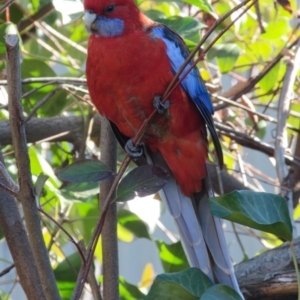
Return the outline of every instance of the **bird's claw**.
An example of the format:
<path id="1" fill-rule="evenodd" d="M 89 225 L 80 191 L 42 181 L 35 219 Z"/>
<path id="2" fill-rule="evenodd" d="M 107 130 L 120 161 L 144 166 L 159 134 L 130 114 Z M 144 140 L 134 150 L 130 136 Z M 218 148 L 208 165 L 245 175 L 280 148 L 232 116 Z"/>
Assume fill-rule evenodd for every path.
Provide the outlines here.
<path id="1" fill-rule="evenodd" d="M 164 114 L 169 107 L 170 106 L 170 102 L 171 101 L 167 100 L 164 102 L 161 101 L 161 97 L 159 96 L 155 96 L 153 101 L 153 105 L 156 109 L 159 114 Z"/>
<path id="2" fill-rule="evenodd" d="M 143 154 L 143 143 L 139 144 L 136 146 L 134 145 L 133 140 L 134 139 L 129 139 L 126 143 L 124 148 L 125 148 L 126 153 L 134 160 L 140 158 Z"/>

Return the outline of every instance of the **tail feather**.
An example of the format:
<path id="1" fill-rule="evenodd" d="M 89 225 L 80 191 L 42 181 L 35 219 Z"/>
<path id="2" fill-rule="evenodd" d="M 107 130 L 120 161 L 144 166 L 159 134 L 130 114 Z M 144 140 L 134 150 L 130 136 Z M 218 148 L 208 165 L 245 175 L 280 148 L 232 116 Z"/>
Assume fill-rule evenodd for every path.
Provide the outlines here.
<path id="1" fill-rule="evenodd" d="M 212 258 L 211 261 L 211 266 L 216 282 L 220 282 L 228 285 L 240 292 L 239 288 L 234 272 L 233 266 L 231 262 L 224 234 L 222 227 L 222 223 L 220 219 L 212 216 L 209 205 L 208 200 L 207 194 L 204 193 L 198 207 L 199 215 L 199 219 L 205 241 L 209 250 L 209 252 Z"/>
<path id="2" fill-rule="evenodd" d="M 203 191 L 190 198 L 182 194 L 174 178 L 170 177 L 167 183 L 160 192 L 160 196 L 175 220 L 181 239 L 185 251 L 191 266 L 199 268 L 215 283 L 223 283 L 230 286 L 242 295 L 239 288 L 228 252 L 227 246 L 223 232 L 221 220 L 212 216 L 208 201 L 208 193 L 212 196 L 212 191 L 209 187 L 208 179 L 204 180 L 203 185 Z M 157 165 L 166 170 L 169 171 L 168 167 L 159 152 L 152 153 L 145 151 L 148 163 Z"/>
<path id="3" fill-rule="evenodd" d="M 199 223 L 198 219 L 195 213 L 192 214 L 189 212 L 194 211 L 194 207 L 192 201 L 181 193 L 178 186 L 175 181 L 174 178 L 170 178 L 168 182 L 165 186 L 160 192 L 160 195 L 163 201 L 169 209 L 172 216 L 173 216 L 181 238 L 182 244 L 184 248 L 191 266 L 196 267 L 200 269 L 208 276 L 212 279 L 212 271 L 210 267 L 210 260 Z M 169 191 L 173 191 L 170 194 Z M 175 190 L 178 193 L 174 193 Z M 177 214 L 172 214 L 175 212 Z"/>

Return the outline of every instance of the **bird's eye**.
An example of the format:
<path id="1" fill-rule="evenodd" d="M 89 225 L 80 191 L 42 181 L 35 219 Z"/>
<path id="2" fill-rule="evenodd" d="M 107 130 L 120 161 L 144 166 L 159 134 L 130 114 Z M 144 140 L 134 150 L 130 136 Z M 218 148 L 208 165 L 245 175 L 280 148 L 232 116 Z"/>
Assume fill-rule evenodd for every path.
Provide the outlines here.
<path id="1" fill-rule="evenodd" d="M 105 12 L 109 13 L 114 11 L 115 7 L 113 4 L 108 5 L 105 9 Z"/>

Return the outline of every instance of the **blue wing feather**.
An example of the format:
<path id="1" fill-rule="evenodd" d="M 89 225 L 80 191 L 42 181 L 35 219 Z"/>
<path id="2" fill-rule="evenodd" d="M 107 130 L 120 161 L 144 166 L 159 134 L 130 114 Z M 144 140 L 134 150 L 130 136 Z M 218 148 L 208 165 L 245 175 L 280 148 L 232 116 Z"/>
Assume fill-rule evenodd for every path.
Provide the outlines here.
<path id="1" fill-rule="evenodd" d="M 205 121 L 211 134 L 212 138 L 217 154 L 220 166 L 223 167 L 223 154 L 219 139 L 215 129 L 214 123 L 212 117 L 214 111 L 210 96 L 200 76 L 198 69 L 195 66 L 181 82 L 181 86 L 187 93 L 198 109 Z M 170 61 L 173 73 L 176 74 L 190 53 L 183 41 L 178 35 L 165 25 L 159 24 L 152 28 L 152 37 L 161 39 L 166 44 L 166 51 Z M 185 68 L 181 75 L 182 76 L 192 64 L 192 60 Z"/>
<path id="2" fill-rule="evenodd" d="M 162 39 L 166 45 L 167 54 L 170 60 L 172 66 L 172 70 L 175 75 L 188 56 L 189 52 L 186 46 L 181 38 L 177 34 L 167 27 L 163 25 L 158 25 L 152 29 L 152 33 L 158 38 Z M 203 104 L 211 115 L 214 111 L 210 97 L 202 80 L 200 77 L 198 69 L 194 67 L 185 78 L 181 83 L 182 88 L 187 92 L 196 105 L 201 107 Z M 190 62 L 182 73 L 182 76 L 192 64 Z"/>

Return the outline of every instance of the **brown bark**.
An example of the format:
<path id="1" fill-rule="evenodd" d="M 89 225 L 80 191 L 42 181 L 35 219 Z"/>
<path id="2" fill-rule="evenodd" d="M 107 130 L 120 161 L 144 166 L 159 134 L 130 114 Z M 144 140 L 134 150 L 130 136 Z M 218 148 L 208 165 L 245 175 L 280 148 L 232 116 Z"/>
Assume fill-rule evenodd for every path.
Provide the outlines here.
<path id="1" fill-rule="evenodd" d="M 283 246 L 270 250 L 249 260 L 240 263 L 235 266 L 236 275 L 242 291 L 246 300 L 257 300 L 261 299 L 268 300 L 280 300 L 297 299 L 298 290 L 296 277 L 290 249 L 288 244 L 284 244 Z M 300 237 L 294 240 L 294 245 L 298 266 L 300 265 Z"/>

